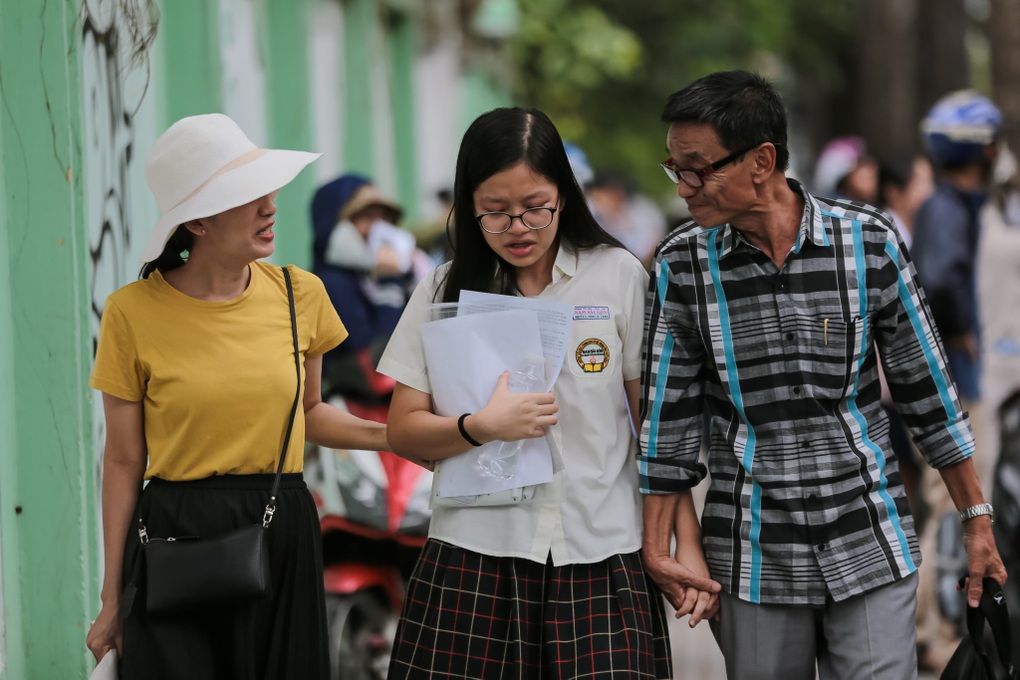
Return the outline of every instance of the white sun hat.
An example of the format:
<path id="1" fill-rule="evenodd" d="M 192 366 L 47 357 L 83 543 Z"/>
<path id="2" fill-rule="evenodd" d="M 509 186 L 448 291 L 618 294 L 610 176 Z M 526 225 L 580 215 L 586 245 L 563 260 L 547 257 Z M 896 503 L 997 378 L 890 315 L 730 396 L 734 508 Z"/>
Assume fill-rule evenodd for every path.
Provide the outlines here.
<path id="1" fill-rule="evenodd" d="M 292 181 L 305 166 L 319 158 L 321 154 L 308 152 L 257 148 L 233 120 L 222 114 L 215 113 L 186 117 L 176 122 L 157 139 L 148 157 L 145 168 L 147 182 L 163 215 L 154 228 L 142 255 L 142 262 L 150 262 L 158 258 L 177 226 L 188 221 L 211 216 L 248 203 L 279 189 Z"/>

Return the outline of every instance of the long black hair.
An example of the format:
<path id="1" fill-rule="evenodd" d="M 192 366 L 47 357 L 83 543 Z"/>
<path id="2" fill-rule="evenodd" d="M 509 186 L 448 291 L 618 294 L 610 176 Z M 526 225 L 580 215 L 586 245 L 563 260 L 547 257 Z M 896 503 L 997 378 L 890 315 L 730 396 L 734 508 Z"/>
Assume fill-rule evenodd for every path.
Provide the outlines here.
<path id="1" fill-rule="evenodd" d="M 194 241 L 194 234 L 187 229 L 185 225 L 181 223 L 173 232 L 160 255 L 154 260 L 144 264 L 139 275 L 139 279 L 146 279 L 157 269 L 163 274 L 184 264 L 186 260 L 185 252 L 190 252 Z"/>
<path id="2" fill-rule="evenodd" d="M 457 302 L 461 289 L 515 295 L 519 292 L 515 270 L 490 248 L 475 217 L 474 193 L 479 185 L 494 175 L 522 162 L 531 170 L 557 186 L 561 205 L 557 238 L 560 247 L 572 252 L 604 245 L 623 248 L 620 242 L 602 229 L 591 213 L 569 163 L 561 137 L 550 119 L 538 109 L 498 108 L 481 115 L 473 122 L 464 135 L 458 155 L 453 196 L 452 227 L 453 259 L 441 288 L 443 302 Z"/>

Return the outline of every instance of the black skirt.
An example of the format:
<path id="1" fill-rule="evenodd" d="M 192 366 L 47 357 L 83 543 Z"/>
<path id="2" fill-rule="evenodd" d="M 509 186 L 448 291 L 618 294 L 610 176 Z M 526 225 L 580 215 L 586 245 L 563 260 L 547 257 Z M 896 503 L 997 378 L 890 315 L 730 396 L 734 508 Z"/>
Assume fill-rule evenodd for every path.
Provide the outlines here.
<path id="1" fill-rule="evenodd" d="M 322 550 L 317 512 L 301 474 L 283 474 L 275 514 L 268 531 L 272 590 L 270 597 L 255 602 L 205 608 L 178 614 L 149 614 L 145 610 L 144 554 L 134 526 L 127 537 L 124 561 L 125 582 L 135 584 L 137 591 L 125 620 L 120 678 L 127 680 L 228 680 L 327 679 L 329 670 L 327 632 L 322 571 Z M 221 476 L 183 483 L 152 479 L 141 495 L 136 517 L 143 517 L 149 537 L 186 536 L 211 536 L 261 521 L 274 475 Z"/>

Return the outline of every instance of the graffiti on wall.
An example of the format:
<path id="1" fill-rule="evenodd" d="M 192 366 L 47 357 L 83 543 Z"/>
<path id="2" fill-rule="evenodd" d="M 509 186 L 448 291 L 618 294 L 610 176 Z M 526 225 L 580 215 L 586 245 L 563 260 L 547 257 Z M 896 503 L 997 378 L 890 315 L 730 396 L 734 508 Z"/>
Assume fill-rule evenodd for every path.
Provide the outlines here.
<path id="1" fill-rule="evenodd" d="M 83 61 L 85 190 L 87 197 L 90 264 L 90 331 L 93 351 L 98 340 L 99 324 L 106 296 L 136 277 L 139 268 L 131 255 L 143 237 L 132 226 L 132 175 L 137 173 L 135 154 L 137 116 L 148 88 L 149 67 L 148 56 L 155 34 L 157 16 L 152 0 L 83 0 L 81 7 L 81 32 Z M 94 402 L 94 450 L 99 451 L 106 434 L 100 403 Z M 97 455 L 96 478 L 101 476 L 100 459 Z"/>

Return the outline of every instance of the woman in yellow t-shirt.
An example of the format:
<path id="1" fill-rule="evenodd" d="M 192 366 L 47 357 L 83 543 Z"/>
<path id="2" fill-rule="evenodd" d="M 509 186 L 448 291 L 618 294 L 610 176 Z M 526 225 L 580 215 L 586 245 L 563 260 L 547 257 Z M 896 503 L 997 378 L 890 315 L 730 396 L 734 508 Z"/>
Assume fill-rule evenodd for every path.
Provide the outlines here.
<path id="1" fill-rule="evenodd" d="M 321 356 L 348 336 L 317 277 L 290 266 L 300 363 L 296 372 L 288 289 L 283 270 L 260 261 L 274 252 L 275 193 L 318 156 L 310 153 L 257 148 L 228 116 L 209 114 L 180 119 L 157 140 L 146 164 L 146 177 L 163 213 L 146 247 L 141 278 L 110 295 L 104 309 L 91 386 L 103 392 L 106 428 L 102 498 L 106 570 L 102 590 L 102 608 L 85 641 L 98 660 L 114 648 L 121 656 L 121 678 L 326 678 L 329 670 L 317 512 L 301 476 L 304 440 L 332 448 L 388 449 L 385 427 L 347 414 L 320 401 Z M 272 589 L 269 597 L 246 603 L 209 606 L 170 615 L 146 610 L 142 538 L 131 526 L 141 517 L 149 536 L 214 536 L 261 520 L 282 452 L 285 460 L 275 516 L 267 531 Z M 296 409 L 289 441 L 286 437 L 300 371 L 303 408 Z"/>

